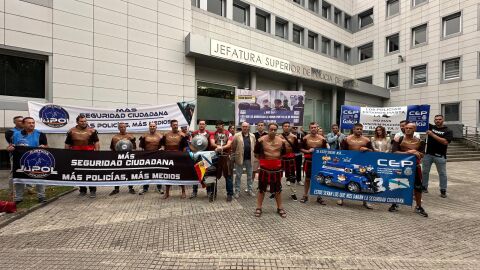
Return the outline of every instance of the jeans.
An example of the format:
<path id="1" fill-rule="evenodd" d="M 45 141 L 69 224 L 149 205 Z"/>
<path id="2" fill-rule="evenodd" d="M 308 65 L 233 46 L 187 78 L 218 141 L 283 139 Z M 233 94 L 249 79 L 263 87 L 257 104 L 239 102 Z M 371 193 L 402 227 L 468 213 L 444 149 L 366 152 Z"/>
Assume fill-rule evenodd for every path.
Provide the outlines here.
<path id="1" fill-rule="evenodd" d="M 23 200 L 23 196 L 25 187 L 25 184 L 15 184 L 15 201 L 19 201 Z M 43 185 L 34 185 L 36 186 L 37 196 L 40 200 L 40 198 L 45 198 L 45 186 Z"/>
<path id="2" fill-rule="evenodd" d="M 439 181 L 440 189 L 442 190 L 446 190 L 447 188 L 447 179 L 446 162 L 447 162 L 446 158 L 434 156 L 435 155 L 426 154 L 423 159 L 422 162 L 422 182 L 424 188 L 428 189 L 429 179 L 429 175 L 432 164 L 433 163 L 435 163 L 439 177 Z"/>
<path id="3" fill-rule="evenodd" d="M 85 186 L 80 186 L 79 189 L 80 193 L 85 193 L 87 192 L 87 187 Z M 93 186 L 92 186 L 88 187 L 88 189 L 91 191 L 89 192 L 94 192 L 95 194 L 97 187 Z"/>
<path id="4" fill-rule="evenodd" d="M 235 164 L 235 170 L 236 174 L 235 183 L 235 193 L 239 194 L 241 189 L 241 177 L 243 172 L 243 168 L 247 169 L 246 170 L 247 178 L 247 187 L 248 191 L 253 191 L 252 170 L 252 164 L 251 160 L 244 160 L 242 165 Z"/>
<path id="5" fill-rule="evenodd" d="M 143 185 L 143 191 L 148 191 L 149 189 L 149 185 Z M 157 190 L 161 190 L 162 186 L 163 185 L 155 185 L 157 186 Z"/>
<path id="6" fill-rule="evenodd" d="M 230 174 L 230 176 L 226 177 L 226 188 L 227 196 L 233 196 L 233 178 Z"/>

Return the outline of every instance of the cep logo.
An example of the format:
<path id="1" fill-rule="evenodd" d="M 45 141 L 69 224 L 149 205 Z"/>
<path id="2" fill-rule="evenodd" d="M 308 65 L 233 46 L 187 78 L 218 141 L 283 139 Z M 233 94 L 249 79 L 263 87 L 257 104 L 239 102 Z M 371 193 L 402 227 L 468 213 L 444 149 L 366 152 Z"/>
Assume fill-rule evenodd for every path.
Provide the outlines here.
<path id="1" fill-rule="evenodd" d="M 427 115 L 428 113 L 428 111 L 410 111 L 409 114 L 411 116 L 420 116 Z"/>
<path id="2" fill-rule="evenodd" d="M 383 159 L 378 159 L 377 161 L 377 165 L 379 166 L 398 167 L 403 167 L 415 165 L 413 161 L 405 160 L 400 161 Z"/>
<path id="3" fill-rule="evenodd" d="M 348 115 L 353 114 L 357 114 L 360 112 L 356 110 L 345 110 L 344 109 L 343 114 L 350 114 Z"/>
<path id="4" fill-rule="evenodd" d="M 20 160 L 20 169 L 17 169 L 16 172 L 22 172 L 29 176 L 33 178 L 44 178 L 52 174 L 59 174 L 55 170 L 55 160 L 52 154 L 46 150 L 40 149 L 35 149 L 27 152 L 23 154 Z"/>
<path id="5" fill-rule="evenodd" d="M 63 108 L 61 106 L 55 105 L 51 104 L 53 105 L 46 105 L 41 108 L 39 112 L 39 117 L 44 124 L 50 127 L 55 128 L 60 128 L 64 126 L 68 123 L 69 119 L 69 115 L 67 111 Z"/>

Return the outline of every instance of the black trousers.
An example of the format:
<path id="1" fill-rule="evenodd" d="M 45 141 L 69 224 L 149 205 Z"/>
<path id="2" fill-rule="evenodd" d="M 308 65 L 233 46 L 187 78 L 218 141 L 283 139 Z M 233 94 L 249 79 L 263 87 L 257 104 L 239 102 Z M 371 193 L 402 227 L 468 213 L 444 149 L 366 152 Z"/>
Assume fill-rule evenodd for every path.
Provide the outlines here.
<path id="1" fill-rule="evenodd" d="M 79 189 L 80 193 L 85 193 L 87 192 L 87 187 L 83 186 L 80 186 Z M 90 191 L 91 192 L 96 192 L 97 188 L 95 187 L 90 186 L 89 188 L 88 186 L 88 188 Z"/>
<path id="2" fill-rule="evenodd" d="M 149 189 L 149 185 L 144 185 L 143 188 L 144 191 L 148 191 Z M 161 190 L 162 186 L 163 185 L 155 185 L 157 186 L 157 190 Z"/>
<path id="3" fill-rule="evenodd" d="M 297 182 L 299 182 L 301 181 L 302 171 L 302 162 L 303 156 L 300 154 L 295 156 L 296 168 L 296 178 Z"/>
<path id="4" fill-rule="evenodd" d="M 119 186 L 115 186 L 114 188 L 115 190 L 119 190 Z M 133 189 L 133 186 L 129 185 L 128 187 L 129 189 Z"/>

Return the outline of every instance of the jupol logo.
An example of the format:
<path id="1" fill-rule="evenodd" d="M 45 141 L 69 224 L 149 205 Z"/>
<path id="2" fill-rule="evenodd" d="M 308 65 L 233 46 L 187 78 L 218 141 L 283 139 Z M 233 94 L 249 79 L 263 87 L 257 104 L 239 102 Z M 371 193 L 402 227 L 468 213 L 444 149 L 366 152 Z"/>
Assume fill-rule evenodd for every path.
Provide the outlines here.
<path id="1" fill-rule="evenodd" d="M 59 128 L 64 126 L 68 123 L 69 119 L 69 115 L 67 111 L 63 108 L 61 106 L 50 104 L 52 105 L 46 105 L 40 109 L 39 114 L 39 116 L 42 122 L 43 123 L 48 126 L 54 128 Z"/>
<path id="2" fill-rule="evenodd" d="M 44 178 L 52 174 L 59 174 L 55 170 L 55 160 L 52 154 L 46 150 L 40 149 L 33 149 L 23 154 L 20 160 L 20 169 L 17 169 L 17 172 L 22 172 L 29 176 L 33 178 Z"/>

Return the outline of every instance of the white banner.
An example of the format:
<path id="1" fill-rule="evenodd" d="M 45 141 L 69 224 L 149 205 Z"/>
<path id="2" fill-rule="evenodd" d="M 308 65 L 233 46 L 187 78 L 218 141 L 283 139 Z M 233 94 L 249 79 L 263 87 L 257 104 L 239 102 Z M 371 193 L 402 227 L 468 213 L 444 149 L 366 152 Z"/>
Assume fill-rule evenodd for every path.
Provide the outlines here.
<path id="1" fill-rule="evenodd" d="M 36 122 L 36 129 L 46 133 L 66 133 L 68 130 L 76 125 L 76 117 L 81 114 L 86 117 L 90 127 L 94 128 L 100 133 L 118 133 L 118 123 L 123 122 L 127 124 L 128 132 L 144 132 L 148 130 L 148 126 L 150 122 L 156 122 L 158 130 L 165 130 L 170 128 L 170 121 L 174 119 L 178 121 L 180 127 L 190 125 L 195 107 L 194 103 L 180 102 L 173 104 L 142 107 L 106 108 L 97 108 L 49 104 L 33 102 L 28 102 L 29 114 Z"/>
<path id="2" fill-rule="evenodd" d="M 400 107 L 361 107 L 360 112 L 360 120 L 359 122 L 363 124 L 365 130 L 375 130 L 376 126 L 381 126 L 385 127 L 386 131 L 396 132 L 400 131 L 399 125 L 400 121 L 407 119 L 407 114 L 408 106 L 402 106 Z"/>

